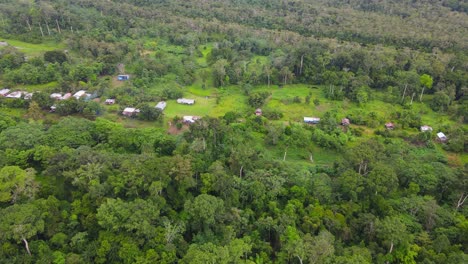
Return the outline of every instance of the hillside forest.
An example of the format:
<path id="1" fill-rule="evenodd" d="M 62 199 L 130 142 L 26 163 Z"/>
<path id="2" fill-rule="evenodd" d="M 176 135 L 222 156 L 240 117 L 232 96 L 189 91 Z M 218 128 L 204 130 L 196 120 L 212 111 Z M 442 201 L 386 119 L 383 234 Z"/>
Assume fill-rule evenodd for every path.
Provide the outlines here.
<path id="1" fill-rule="evenodd" d="M 468 263 L 468 15 L 468 4 L 462 0 L 419 1 L 317 0 L 0 0 L 0 263 L 148 263 L 257 263 L 321 264 L 410 263 L 436 264 Z"/>

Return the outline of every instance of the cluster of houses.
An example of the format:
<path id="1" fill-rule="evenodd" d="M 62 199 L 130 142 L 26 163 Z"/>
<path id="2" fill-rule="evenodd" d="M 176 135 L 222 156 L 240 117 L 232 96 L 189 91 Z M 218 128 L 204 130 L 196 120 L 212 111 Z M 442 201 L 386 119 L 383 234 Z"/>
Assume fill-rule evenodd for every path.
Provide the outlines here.
<path id="1" fill-rule="evenodd" d="M 11 92 L 10 89 L 5 88 L 0 90 L 0 96 L 3 97 L 7 98 L 20 99 L 22 98 L 26 100 L 30 100 L 32 97 L 33 93 L 31 93 L 24 91 L 15 91 Z"/>
<path id="2" fill-rule="evenodd" d="M 81 90 L 73 94 L 71 93 L 66 93 L 62 95 L 61 93 L 52 93 L 49 97 L 55 100 L 67 100 L 73 97 L 78 100 L 80 99 L 89 100 L 93 98 L 94 97 L 93 94 L 88 93 L 84 90 Z"/>
<path id="3" fill-rule="evenodd" d="M 320 122 L 320 118 L 316 117 L 304 117 L 304 123 L 309 124 L 317 124 Z M 448 139 L 444 133 L 442 132 L 438 132 L 437 135 L 437 139 L 441 142 L 446 142 Z M 432 132 L 433 128 L 432 127 L 427 125 L 424 125 L 420 127 L 420 131 L 423 132 Z M 389 122 L 385 124 L 385 128 L 388 130 L 392 130 L 395 128 L 395 124 L 391 122 Z M 351 121 L 347 118 L 343 118 L 341 121 L 341 125 L 344 126 L 349 126 Z M 257 116 L 257 111 L 260 110 L 260 116 L 261 114 L 261 109 L 257 109 L 255 113 Z"/>
<path id="4" fill-rule="evenodd" d="M 443 132 L 439 132 L 435 135 L 437 135 L 437 140 L 441 142 L 446 142 L 448 139 L 444 133 Z M 433 130 L 432 126 L 424 125 L 420 127 L 420 131 L 423 132 L 432 132 Z M 385 128 L 388 130 L 392 130 L 395 128 L 395 124 L 391 122 L 389 122 L 385 124 Z"/>

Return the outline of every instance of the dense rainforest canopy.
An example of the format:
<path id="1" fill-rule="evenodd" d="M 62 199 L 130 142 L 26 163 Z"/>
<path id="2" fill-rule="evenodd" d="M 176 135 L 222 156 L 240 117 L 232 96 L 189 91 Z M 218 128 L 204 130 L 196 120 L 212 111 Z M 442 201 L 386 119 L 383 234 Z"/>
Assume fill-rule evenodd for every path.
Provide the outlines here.
<path id="1" fill-rule="evenodd" d="M 458 0 L 425 1 L 223 0 L 186 1 L 180 0 L 0 0 L 0 263 L 427 263 L 468 263 L 468 142 L 467 137 L 468 87 L 468 4 Z M 194 105 L 177 104 L 179 97 L 194 101 Z M 154 108 L 161 101 L 165 107 Z"/>

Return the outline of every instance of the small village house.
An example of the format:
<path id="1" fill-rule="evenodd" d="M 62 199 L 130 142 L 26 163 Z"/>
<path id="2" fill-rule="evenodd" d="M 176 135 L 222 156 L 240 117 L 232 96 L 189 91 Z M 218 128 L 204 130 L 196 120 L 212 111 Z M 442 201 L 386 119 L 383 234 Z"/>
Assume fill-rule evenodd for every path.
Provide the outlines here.
<path id="1" fill-rule="evenodd" d="M 183 122 L 189 124 L 195 123 L 198 120 L 202 118 L 198 116 L 183 116 Z"/>
<path id="2" fill-rule="evenodd" d="M 128 75 L 118 75 L 117 78 L 118 81 L 125 81 L 130 79 L 130 76 Z"/>
<path id="3" fill-rule="evenodd" d="M 160 102 L 154 107 L 161 110 L 162 111 L 166 108 L 167 104 L 165 101 L 162 101 Z"/>
<path id="4" fill-rule="evenodd" d="M 320 118 L 316 117 L 304 117 L 304 122 L 308 124 L 318 124 L 320 122 Z"/>
<path id="5" fill-rule="evenodd" d="M 115 104 L 116 100 L 114 99 L 106 99 L 105 102 L 106 105 L 111 105 Z"/>
<path id="6" fill-rule="evenodd" d="M 390 122 L 389 122 L 385 124 L 385 128 L 388 130 L 393 130 L 395 126 L 394 123 Z"/>
<path id="7" fill-rule="evenodd" d="M 181 104 L 192 105 L 196 102 L 195 101 L 194 99 L 179 98 L 178 100 L 177 98 L 177 103 Z"/>
<path id="8" fill-rule="evenodd" d="M 258 107 L 255 111 L 255 115 L 258 116 L 262 116 L 262 110 L 259 108 Z"/>
<path id="9" fill-rule="evenodd" d="M 433 130 L 432 127 L 425 125 L 423 126 L 421 126 L 420 129 L 421 132 L 431 132 Z"/>
<path id="10" fill-rule="evenodd" d="M 349 126 L 350 124 L 350 120 L 347 118 L 343 118 L 341 121 L 341 125 L 345 126 Z"/>
<path id="11" fill-rule="evenodd" d="M 122 113 L 125 116 L 131 117 L 135 115 L 141 111 L 139 109 L 127 107 L 127 108 L 124 109 Z"/>
<path id="12" fill-rule="evenodd" d="M 437 137 L 438 141 L 442 142 L 446 142 L 447 140 L 447 139 L 446 135 L 442 132 L 438 132 L 437 135 Z"/>
<path id="13" fill-rule="evenodd" d="M 0 92 L 0 96 L 6 96 L 10 91 L 11 90 L 4 88 L 6 89 L 1 89 Z"/>
<path id="14" fill-rule="evenodd" d="M 20 91 L 16 91 L 11 93 L 7 95 L 6 94 L 6 98 L 9 98 L 20 99 L 22 95 L 22 92 Z"/>

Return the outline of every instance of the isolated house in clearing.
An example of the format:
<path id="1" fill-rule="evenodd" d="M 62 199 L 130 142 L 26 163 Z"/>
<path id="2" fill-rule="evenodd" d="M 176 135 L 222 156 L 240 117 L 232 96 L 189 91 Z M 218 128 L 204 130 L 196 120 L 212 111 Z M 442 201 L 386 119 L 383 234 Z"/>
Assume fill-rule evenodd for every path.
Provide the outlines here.
<path id="1" fill-rule="evenodd" d="M 117 78 L 119 81 L 125 81 L 130 79 L 130 76 L 128 75 L 118 75 Z"/>
<path id="2" fill-rule="evenodd" d="M 255 111 L 255 115 L 258 116 L 262 116 L 262 110 L 259 108 L 258 107 Z"/>
<path id="3" fill-rule="evenodd" d="M 320 118 L 316 117 L 304 117 L 304 122 L 308 124 L 318 124 L 320 122 Z"/>
<path id="4" fill-rule="evenodd" d="M 124 109 L 122 113 L 125 116 L 131 117 L 135 115 L 141 111 L 139 109 L 127 107 L 127 108 Z"/>
<path id="5" fill-rule="evenodd" d="M 391 122 L 385 124 L 385 128 L 389 130 L 393 130 L 394 128 L 394 124 Z"/>
<path id="6" fill-rule="evenodd" d="M 423 126 L 421 126 L 420 131 L 423 132 L 431 132 L 433 130 L 432 127 L 425 125 Z"/>
<path id="7" fill-rule="evenodd" d="M 177 103 L 181 104 L 192 105 L 196 102 L 195 101 L 194 99 L 179 98 L 178 100 L 177 98 Z"/>
<path id="8" fill-rule="evenodd" d="M 183 116 L 183 122 L 189 124 L 195 123 L 198 120 L 202 118 L 198 116 Z"/>
<path id="9" fill-rule="evenodd" d="M 162 111 L 166 108 L 167 104 L 165 101 L 162 101 L 160 102 L 154 107 L 161 110 Z"/>
<path id="10" fill-rule="evenodd" d="M 350 120 L 347 118 L 343 118 L 341 121 L 341 125 L 345 126 L 349 126 L 350 124 Z"/>
<path id="11" fill-rule="evenodd" d="M 77 92 L 72 96 L 75 97 L 77 100 L 86 95 L 86 91 L 82 90 L 81 90 Z"/>
<path id="12" fill-rule="evenodd" d="M 447 139 L 446 135 L 442 132 L 438 132 L 437 135 L 437 139 L 441 142 L 446 142 L 447 140 Z"/>
<path id="13" fill-rule="evenodd" d="M 105 102 L 106 105 L 111 105 L 115 104 L 116 100 L 114 99 L 106 99 Z"/>

